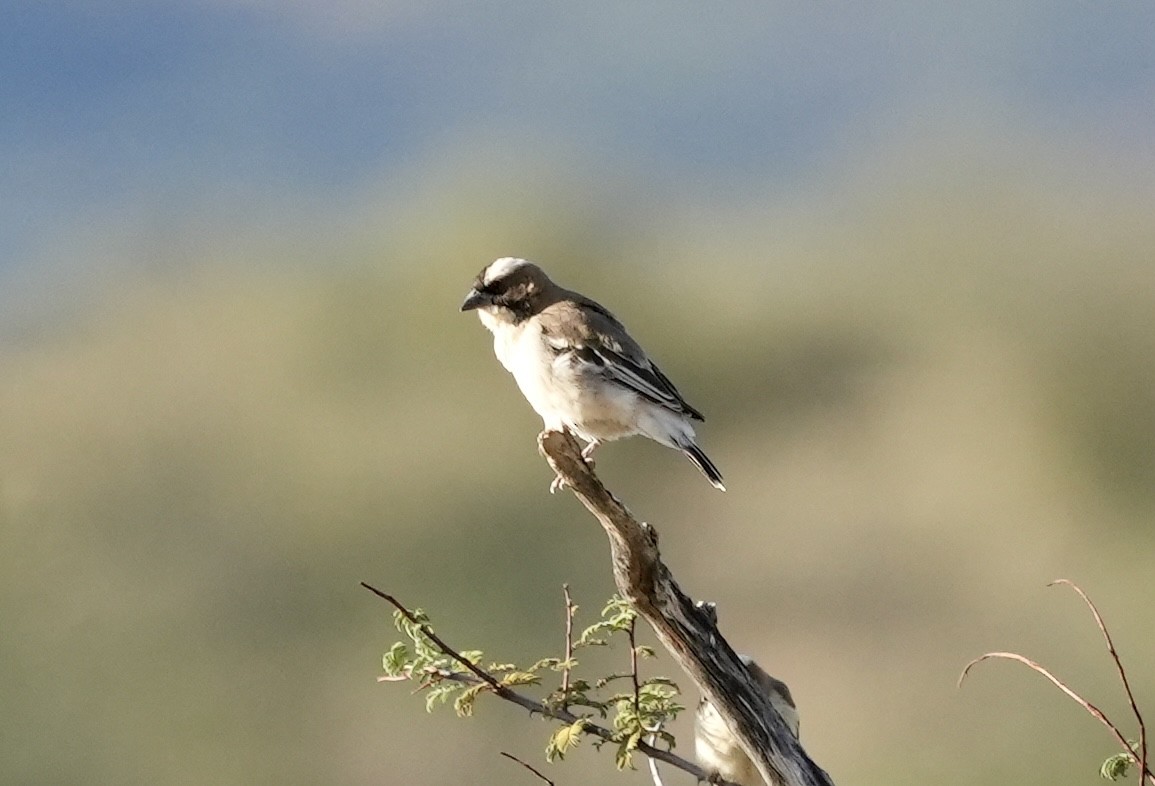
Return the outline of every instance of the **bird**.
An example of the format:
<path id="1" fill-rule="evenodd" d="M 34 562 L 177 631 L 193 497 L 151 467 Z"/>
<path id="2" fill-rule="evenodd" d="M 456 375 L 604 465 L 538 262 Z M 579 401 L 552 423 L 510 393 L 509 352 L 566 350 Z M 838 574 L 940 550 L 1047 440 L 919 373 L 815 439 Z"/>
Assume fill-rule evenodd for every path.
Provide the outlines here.
<path id="1" fill-rule="evenodd" d="M 592 453 L 601 443 L 640 434 L 683 453 L 717 489 L 725 491 L 721 473 L 697 444 L 692 421 L 705 421 L 701 413 L 687 402 L 616 317 L 597 301 L 555 284 L 537 264 L 522 258 L 501 257 L 481 270 L 460 307 L 462 312 L 476 310 L 482 324 L 492 332 L 496 356 L 516 381 L 525 398 L 542 419 L 546 430 L 568 431 L 587 443 L 581 455 L 592 464 Z M 556 492 L 560 479 L 550 486 Z"/>
<path id="2" fill-rule="evenodd" d="M 695 719 L 695 757 L 700 766 L 711 775 L 742 786 L 765 786 L 754 762 L 747 755 L 713 704 L 703 698 L 699 704 Z M 792 696 L 786 684 L 768 674 L 750 656 L 740 655 L 740 659 L 747 667 L 757 685 L 768 697 L 771 704 L 796 738 L 799 733 L 799 716 Z"/>

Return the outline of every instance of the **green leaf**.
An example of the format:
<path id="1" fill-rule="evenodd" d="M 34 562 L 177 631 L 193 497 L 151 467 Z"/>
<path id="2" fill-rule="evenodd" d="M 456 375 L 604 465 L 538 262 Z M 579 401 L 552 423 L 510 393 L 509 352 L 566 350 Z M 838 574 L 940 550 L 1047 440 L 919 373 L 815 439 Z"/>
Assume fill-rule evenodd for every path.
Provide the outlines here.
<path id="1" fill-rule="evenodd" d="M 454 692 L 456 692 L 461 686 L 452 682 L 442 682 L 429 689 L 426 695 L 426 708 L 427 712 L 432 712 L 433 708 L 439 703 L 444 704 Z"/>
<path id="2" fill-rule="evenodd" d="M 572 724 L 559 728 L 551 737 L 547 745 L 546 752 L 547 761 L 551 761 L 563 759 L 566 752 L 573 749 L 579 744 L 584 734 L 586 719 L 580 718 Z"/>
<path id="3" fill-rule="evenodd" d="M 474 665 L 478 664 L 482 660 L 483 652 L 479 650 L 464 650 L 459 652 L 459 655 L 465 660 Z"/>
<path id="4" fill-rule="evenodd" d="M 474 703 L 478 695 L 483 691 L 489 687 L 483 683 L 479 683 L 471 686 L 463 690 L 459 696 L 455 699 L 454 706 L 456 714 L 460 717 L 467 717 L 472 716 L 473 712 Z"/>
<path id="5" fill-rule="evenodd" d="M 608 643 L 608 639 L 599 637 L 601 633 L 612 632 L 609 623 L 603 621 L 590 626 L 583 630 L 574 646 L 576 647 L 589 646 L 606 646 Z"/>
<path id="6" fill-rule="evenodd" d="M 642 735 L 642 731 L 640 729 L 630 734 L 620 745 L 615 756 L 615 765 L 619 771 L 627 769 L 635 769 L 632 760 L 632 753 L 637 747 Z"/>
<path id="7" fill-rule="evenodd" d="M 1120 753 L 1107 758 L 1103 763 L 1100 769 L 1100 776 L 1104 779 L 1114 781 L 1126 777 L 1131 766 L 1136 764 L 1136 760 L 1131 754 L 1125 753 Z"/>
<path id="8" fill-rule="evenodd" d="M 409 664 L 409 653 L 407 645 L 401 642 L 396 642 L 392 646 L 383 656 L 383 668 L 385 675 L 390 677 L 407 676 L 406 669 Z"/>
<path id="9" fill-rule="evenodd" d="M 550 657 L 539 659 L 525 670 L 531 672 L 536 672 L 544 668 L 548 668 L 556 671 L 560 671 L 566 668 L 572 668 L 577 666 L 577 661 L 571 658 L 568 662 L 558 658 Z"/>
<path id="10" fill-rule="evenodd" d="M 637 615 L 633 607 L 629 602 L 617 595 L 613 595 L 602 610 L 603 620 L 616 630 L 625 630 L 630 627 Z"/>
<path id="11" fill-rule="evenodd" d="M 503 676 L 499 682 L 504 686 L 539 684 L 541 679 L 536 675 L 528 672 L 513 671 Z"/>

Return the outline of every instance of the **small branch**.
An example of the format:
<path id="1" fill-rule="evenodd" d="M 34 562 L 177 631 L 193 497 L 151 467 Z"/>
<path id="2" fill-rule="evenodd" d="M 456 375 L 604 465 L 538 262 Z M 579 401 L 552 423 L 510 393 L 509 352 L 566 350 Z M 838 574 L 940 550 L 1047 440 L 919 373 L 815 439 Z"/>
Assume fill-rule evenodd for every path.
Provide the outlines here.
<path id="1" fill-rule="evenodd" d="M 980 662 L 990 659 L 1006 659 L 1020 662 L 1045 677 L 1057 687 L 1105 725 L 1127 749 L 1126 741 L 1116 727 L 1099 708 L 1089 702 L 1060 680 L 1040 664 L 1019 654 L 1011 652 L 991 652 L 974 659 L 966 665 L 958 680 L 958 684 L 960 688 L 972 668 Z"/>
<path id="2" fill-rule="evenodd" d="M 507 688 L 499 683 L 496 678 L 466 659 L 444 642 L 426 625 L 420 622 L 413 613 L 393 597 L 362 581 L 361 586 L 393 605 L 406 619 L 413 624 L 446 655 L 454 659 L 471 672 L 482 682 L 488 685 L 497 695 L 505 697 L 505 694 L 510 692 Z"/>
<path id="3" fill-rule="evenodd" d="M 507 688 L 502 698 L 526 709 L 532 714 L 538 714 L 546 718 L 572 724 L 580 720 L 584 721 L 584 733 L 590 734 L 608 742 L 613 741 L 613 731 L 594 723 L 587 717 L 579 716 L 567 710 L 552 708 L 541 702 Z M 710 774 L 692 762 L 644 741 L 640 741 L 636 750 L 651 759 L 663 762 L 686 772 L 700 781 L 708 780 Z M 441 678 L 472 685 L 477 683 L 476 677 L 458 672 L 437 672 Z M 717 781 L 718 786 L 742 786 L 728 781 Z"/>
<path id="4" fill-rule="evenodd" d="M 1138 723 L 1140 739 L 1139 743 L 1140 751 L 1139 760 L 1141 776 L 1152 777 L 1147 765 L 1147 741 L 1145 723 L 1133 694 L 1126 672 L 1104 621 L 1097 608 L 1084 591 L 1075 583 L 1066 579 L 1057 579 L 1047 586 L 1053 586 L 1062 584 L 1071 587 L 1083 600 L 1090 610 L 1105 640 L 1108 651 L 1114 661 L 1116 669 L 1124 688 L 1131 709 Z M 1125 746 L 1127 750 L 1131 750 L 1129 746 Z"/>
<path id="5" fill-rule="evenodd" d="M 636 627 L 637 619 L 636 616 L 631 618 L 630 625 L 627 632 L 630 649 L 630 661 L 631 669 L 630 673 L 633 691 L 633 708 L 635 716 L 640 718 L 640 692 L 641 688 L 638 670 L 638 656 L 636 638 Z"/>
<path id="6" fill-rule="evenodd" d="M 442 653 L 452 658 L 467 668 L 469 673 L 436 670 L 431 676 L 471 685 L 483 683 L 492 689 L 496 695 L 504 700 L 547 718 L 573 724 L 580 720 L 584 722 L 583 731 L 608 742 L 613 741 L 614 733 L 610 730 L 594 723 L 588 718 L 577 715 L 565 708 L 551 707 L 542 702 L 526 696 L 500 684 L 496 677 L 471 663 L 433 633 L 429 627 L 419 622 L 414 614 L 392 596 L 362 581 L 361 586 L 388 602 L 408 620 L 417 626 Z M 672 753 L 643 741 L 638 743 L 636 750 L 649 758 L 661 761 L 691 774 L 699 781 L 708 780 L 709 774 L 695 764 Z M 741 786 L 723 781 L 719 786 Z"/>
<path id="7" fill-rule="evenodd" d="M 633 708 L 635 717 L 641 724 L 640 697 L 641 685 L 639 676 L 638 661 L 638 649 L 636 637 L 637 616 L 632 616 L 627 632 L 630 649 L 630 661 L 631 665 L 630 676 L 632 681 L 633 695 Z M 655 786 L 664 786 L 655 758 L 648 758 L 648 764 L 650 773 Z M 661 727 L 660 722 L 650 733 L 648 743 L 653 746 L 657 739 L 657 733 Z"/>
<path id="8" fill-rule="evenodd" d="M 619 592 L 651 626 L 660 642 L 727 721 L 746 754 L 755 763 L 764 781 L 785 786 L 833 786 L 830 777 L 808 756 L 717 628 L 709 612 L 695 604 L 681 589 L 660 557 L 655 529 L 638 522 L 618 499 L 606 489 L 584 460 L 573 436 L 565 432 L 545 431 L 538 436 L 539 449 L 557 475 L 602 526 L 609 539 L 613 573 Z"/>
<path id="9" fill-rule="evenodd" d="M 573 624 L 576 608 L 570 595 L 568 584 L 563 584 L 563 592 L 566 616 L 565 625 L 565 646 L 564 653 L 565 665 L 562 672 L 561 690 L 563 707 L 567 706 L 570 688 L 571 670 L 570 665 L 573 655 L 573 643 L 572 636 Z"/>
<path id="10" fill-rule="evenodd" d="M 539 771 L 527 763 L 507 752 L 501 751 L 499 754 L 517 763 L 551 786 L 555 786 L 554 782 L 546 777 Z"/>

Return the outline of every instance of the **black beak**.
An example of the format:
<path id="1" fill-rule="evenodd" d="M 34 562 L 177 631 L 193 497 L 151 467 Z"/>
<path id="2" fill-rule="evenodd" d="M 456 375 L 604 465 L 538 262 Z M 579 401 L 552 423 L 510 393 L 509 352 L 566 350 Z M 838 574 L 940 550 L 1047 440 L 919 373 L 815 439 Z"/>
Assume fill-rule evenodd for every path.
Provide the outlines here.
<path id="1" fill-rule="evenodd" d="M 463 312 L 477 309 L 492 303 L 492 296 L 475 288 L 468 293 L 459 310 Z"/>

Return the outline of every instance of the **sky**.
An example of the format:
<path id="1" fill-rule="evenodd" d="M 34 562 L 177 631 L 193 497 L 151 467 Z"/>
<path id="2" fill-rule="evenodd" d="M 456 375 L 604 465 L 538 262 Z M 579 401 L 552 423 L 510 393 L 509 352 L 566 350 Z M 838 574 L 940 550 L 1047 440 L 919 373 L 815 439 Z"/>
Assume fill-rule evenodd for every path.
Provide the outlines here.
<path id="1" fill-rule="evenodd" d="M 901 139 L 973 126 L 977 137 L 1021 135 L 1053 140 L 1121 173 L 1140 171 L 1155 159 L 1155 10 L 1150 3 L 1025 2 L 930 6 L 890 3 L 845 8 L 831 3 L 600 3 L 553 5 L 513 1 L 484 4 L 441 2 L 171 2 L 7 2 L 0 38 L 0 174 L 7 186 L 0 210 L 0 265 L 5 269 L 57 262 L 59 237 L 78 243 L 115 225 L 130 233 L 154 223 L 178 223 L 189 213 L 272 226 L 286 204 L 329 217 L 446 158 L 464 162 L 498 152 L 530 151 L 595 171 L 626 171 L 661 192 L 709 193 L 750 188 L 787 192 Z"/>

